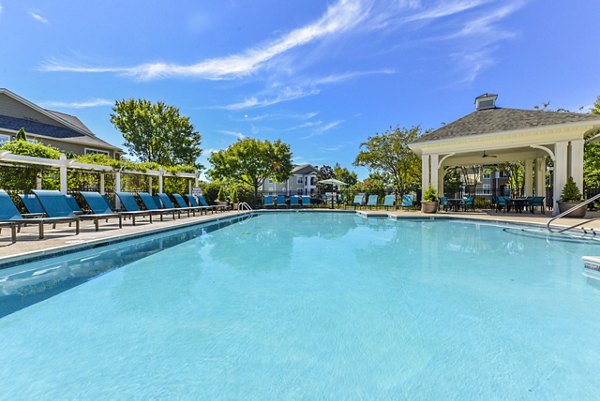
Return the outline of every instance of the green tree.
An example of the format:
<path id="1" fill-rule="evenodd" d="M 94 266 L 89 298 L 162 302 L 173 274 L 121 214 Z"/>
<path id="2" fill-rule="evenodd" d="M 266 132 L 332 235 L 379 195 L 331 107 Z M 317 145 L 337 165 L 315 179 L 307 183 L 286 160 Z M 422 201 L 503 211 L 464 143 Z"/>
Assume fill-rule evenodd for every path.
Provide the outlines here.
<path id="1" fill-rule="evenodd" d="M 200 143 L 201 137 L 190 122 L 188 117 L 181 116 L 178 108 L 161 102 L 154 104 L 148 100 L 140 99 L 117 100 L 111 115 L 111 122 L 117 129 L 121 131 L 125 140 L 125 145 L 129 150 L 131 154 L 137 157 L 143 162 L 155 162 L 164 166 L 183 165 L 197 165 L 197 159 L 201 153 Z"/>
<path id="2" fill-rule="evenodd" d="M 596 141 L 592 142 L 586 141 L 584 148 L 584 181 L 586 187 L 600 187 L 600 141 Z M 600 115 L 600 95 L 595 102 L 591 110 L 592 114 Z M 598 130 L 587 134 L 585 139 L 587 140 L 600 133 Z"/>
<path id="3" fill-rule="evenodd" d="M 329 184 L 323 184 L 318 182 L 326 179 L 335 178 L 333 168 L 328 165 L 323 165 L 318 169 L 316 178 L 317 182 L 317 193 L 319 197 L 326 192 L 330 192 L 333 191 L 333 186 Z"/>
<path id="4" fill-rule="evenodd" d="M 8 166 L 0 168 L 0 188 L 9 189 L 17 189 L 21 191 L 28 191 L 36 187 L 36 181 L 37 177 L 41 177 L 43 187 L 47 189 L 58 189 L 59 185 L 58 174 L 58 170 L 35 165 L 20 165 L 22 166 L 8 167 Z M 34 144 L 25 140 L 16 140 L 2 144 L 0 150 L 5 150 L 17 155 L 29 156 L 42 158 L 55 159 L 59 159 L 60 155 L 60 150 L 54 147 L 44 145 L 41 143 Z"/>
<path id="5" fill-rule="evenodd" d="M 358 181 L 357 173 L 349 171 L 346 167 L 342 167 L 337 162 L 333 169 L 333 177 L 345 183 L 349 186 L 356 184 Z"/>
<path id="6" fill-rule="evenodd" d="M 278 140 L 272 143 L 267 140 L 263 141 L 251 138 L 246 138 L 233 144 L 226 149 L 212 154 L 209 160 L 213 167 L 208 173 L 212 179 L 235 183 L 244 183 L 251 186 L 254 190 L 254 206 L 258 200 L 258 189 L 266 179 L 271 179 L 276 182 L 282 182 L 290 177 L 292 168 L 292 155 L 289 145 Z"/>
<path id="7" fill-rule="evenodd" d="M 361 151 L 357 156 L 354 164 L 358 166 L 367 166 L 370 170 L 379 172 L 388 176 L 391 184 L 397 196 L 402 194 L 411 189 L 418 187 L 421 175 L 420 168 L 420 159 L 407 145 L 417 139 L 421 133 L 421 128 L 417 126 L 409 129 L 398 127 L 394 129 L 391 128 L 384 133 L 370 137 L 360 145 Z"/>

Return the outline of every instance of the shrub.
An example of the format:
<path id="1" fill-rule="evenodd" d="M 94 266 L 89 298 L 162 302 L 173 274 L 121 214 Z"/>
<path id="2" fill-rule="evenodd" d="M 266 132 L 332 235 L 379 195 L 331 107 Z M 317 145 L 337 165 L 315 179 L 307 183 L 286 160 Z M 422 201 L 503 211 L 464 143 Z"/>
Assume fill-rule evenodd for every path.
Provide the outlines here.
<path id="1" fill-rule="evenodd" d="M 437 194 L 436 190 L 432 187 L 430 186 L 425 192 L 423 195 L 423 200 L 426 201 L 433 202 L 438 200 Z"/>
<path id="2" fill-rule="evenodd" d="M 562 192 L 561 198 L 561 202 L 578 202 L 582 200 L 582 195 L 574 180 L 572 176 L 569 176 L 565 185 Z"/>

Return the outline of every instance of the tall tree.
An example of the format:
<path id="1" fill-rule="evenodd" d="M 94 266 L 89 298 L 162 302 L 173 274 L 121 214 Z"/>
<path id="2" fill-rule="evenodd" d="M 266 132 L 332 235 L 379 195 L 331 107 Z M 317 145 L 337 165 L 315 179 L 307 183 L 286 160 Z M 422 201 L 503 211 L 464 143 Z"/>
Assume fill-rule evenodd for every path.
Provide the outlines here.
<path id="1" fill-rule="evenodd" d="M 323 184 L 318 181 L 320 181 L 332 178 L 336 178 L 334 176 L 333 168 L 328 165 L 323 165 L 318 169 L 317 174 L 317 193 L 319 196 L 329 191 L 330 193 L 333 189 L 333 186 L 329 184 L 330 185 Z"/>
<path id="2" fill-rule="evenodd" d="M 291 175 L 292 165 L 291 159 L 292 155 L 289 145 L 278 140 L 272 143 L 268 140 L 262 141 L 251 138 L 246 138 L 233 144 L 226 149 L 212 154 L 209 160 L 213 168 L 207 172 L 212 179 L 249 184 L 254 190 L 254 203 L 257 204 L 258 194 L 258 189 L 267 178 L 280 183 L 288 179 Z"/>
<path id="3" fill-rule="evenodd" d="M 584 148 L 584 178 L 585 186 L 589 188 L 596 188 L 600 187 L 600 141 L 586 141 Z M 600 115 L 600 95 L 596 100 L 591 110 L 592 114 Z M 600 133 L 600 131 L 595 131 L 587 134 L 585 139 L 589 139 Z"/>
<path id="4" fill-rule="evenodd" d="M 189 117 L 180 116 L 178 107 L 167 105 L 163 102 L 158 102 L 154 104 L 148 100 L 142 99 L 128 99 L 116 101 L 110 121 L 122 133 L 125 140 L 125 146 L 129 149 L 130 153 L 144 162 L 155 162 L 164 166 L 183 165 L 197 165 L 197 159 L 201 153 L 200 143 L 202 138 L 190 122 Z"/>
<path id="5" fill-rule="evenodd" d="M 407 145 L 419 137 L 421 133 L 421 127 L 417 126 L 409 129 L 398 127 L 394 129 L 391 128 L 384 133 L 370 137 L 360 145 L 361 150 L 355 160 L 354 164 L 358 166 L 367 166 L 370 170 L 386 174 L 389 178 L 391 184 L 395 191 L 397 196 L 401 195 L 411 189 L 418 187 L 421 175 L 419 158 Z"/>
<path id="6" fill-rule="evenodd" d="M 351 186 L 358 182 L 358 178 L 356 172 L 350 172 L 346 167 L 342 167 L 337 162 L 333 169 L 333 177 Z"/>

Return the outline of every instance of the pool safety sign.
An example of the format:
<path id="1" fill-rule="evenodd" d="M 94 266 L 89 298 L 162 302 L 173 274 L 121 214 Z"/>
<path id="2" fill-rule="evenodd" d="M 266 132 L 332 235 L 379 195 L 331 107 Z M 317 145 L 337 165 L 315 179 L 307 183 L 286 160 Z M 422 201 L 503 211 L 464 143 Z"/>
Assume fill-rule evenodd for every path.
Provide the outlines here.
<path id="1" fill-rule="evenodd" d="M 200 187 L 192 187 L 192 195 L 197 196 L 202 195 L 202 191 Z"/>

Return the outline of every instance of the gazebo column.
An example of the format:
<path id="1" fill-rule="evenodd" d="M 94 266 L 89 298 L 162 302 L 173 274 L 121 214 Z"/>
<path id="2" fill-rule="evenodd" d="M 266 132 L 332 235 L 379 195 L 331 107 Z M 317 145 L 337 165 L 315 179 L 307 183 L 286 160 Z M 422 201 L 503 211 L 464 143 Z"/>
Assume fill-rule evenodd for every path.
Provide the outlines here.
<path id="1" fill-rule="evenodd" d="M 163 192 L 163 177 L 164 173 L 162 167 L 159 168 L 158 185 L 158 193 L 162 194 Z"/>
<path id="2" fill-rule="evenodd" d="M 535 196 L 546 196 L 545 186 L 546 176 L 546 162 L 544 157 L 536 158 L 535 169 Z"/>
<path id="3" fill-rule="evenodd" d="M 533 160 L 529 159 L 524 161 L 524 195 L 527 196 L 532 196 L 533 194 Z"/>
<path id="4" fill-rule="evenodd" d="M 435 189 L 439 193 L 438 189 L 439 171 L 438 167 L 439 163 L 439 155 L 437 154 L 431 154 L 430 157 L 430 171 L 431 169 L 430 178 L 430 186 Z"/>
<path id="5" fill-rule="evenodd" d="M 423 193 L 426 191 L 429 186 L 430 181 L 429 174 L 429 159 L 430 155 L 428 154 L 423 154 L 422 157 L 422 189 Z"/>
<path id="6" fill-rule="evenodd" d="M 555 155 L 554 166 L 553 195 L 553 205 L 551 205 L 553 209 L 553 215 L 558 215 L 558 210 L 557 203 L 561 196 L 562 191 L 567 181 L 568 153 L 568 142 L 557 142 L 554 146 L 554 151 Z"/>
<path id="7" fill-rule="evenodd" d="M 579 189 L 583 192 L 583 165 L 584 143 L 584 139 L 574 140 L 570 142 L 569 175 L 572 176 Z"/>

